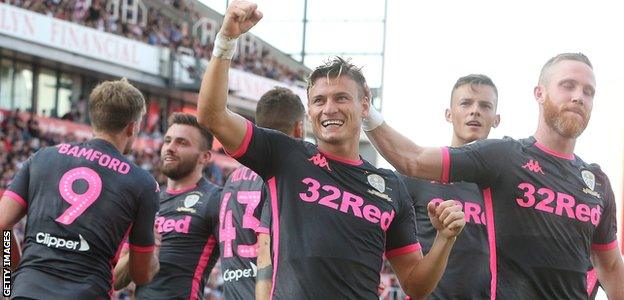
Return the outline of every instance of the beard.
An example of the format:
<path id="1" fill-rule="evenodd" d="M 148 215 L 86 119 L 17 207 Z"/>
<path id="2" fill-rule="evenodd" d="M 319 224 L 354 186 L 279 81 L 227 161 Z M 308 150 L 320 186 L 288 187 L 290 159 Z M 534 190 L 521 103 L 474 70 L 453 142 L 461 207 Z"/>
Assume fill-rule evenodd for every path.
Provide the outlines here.
<path id="1" fill-rule="evenodd" d="M 164 164 L 164 159 L 161 163 L 161 170 L 164 175 L 173 180 L 179 180 L 187 176 L 192 173 L 195 169 L 198 163 L 199 159 L 199 154 L 192 157 L 183 158 L 179 157 L 177 163 L 171 163 L 167 165 Z"/>
<path id="2" fill-rule="evenodd" d="M 563 137 L 568 138 L 576 138 L 581 135 L 587 126 L 589 121 L 589 116 L 585 109 L 581 107 L 582 113 L 582 121 L 579 122 L 576 117 L 565 114 L 565 105 L 560 109 L 556 107 L 554 103 L 547 96 L 543 105 L 544 113 L 544 117 L 547 124 L 550 127 Z"/>

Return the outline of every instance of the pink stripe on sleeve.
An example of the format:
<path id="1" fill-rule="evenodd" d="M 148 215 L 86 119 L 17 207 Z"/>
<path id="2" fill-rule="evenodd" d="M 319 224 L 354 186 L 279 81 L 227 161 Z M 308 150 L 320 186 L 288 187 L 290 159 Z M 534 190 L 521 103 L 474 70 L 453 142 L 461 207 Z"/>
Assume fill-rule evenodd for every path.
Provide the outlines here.
<path id="1" fill-rule="evenodd" d="M 440 182 L 444 183 L 448 183 L 450 178 L 450 153 L 448 147 L 443 147 L 441 148 L 442 160 L 442 164 L 443 166 Z"/>
<path id="2" fill-rule="evenodd" d="M 129 247 L 132 251 L 142 253 L 146 253 L 153 252 L 155 247 L 154 245 L 148 246 L 139 246 L 130 244 Z"/>
<path id="3" fill-rule="evenodd" d="M 243 141 L 239 148 L 235 150 L 233 154 L 229 154 L 226 149 L 227 154 L 234 158 L 238 158 L 245 154 L 248 148 L 253 132 L 253 126 L 251 122 L 252 121 L 247 120 L 247 124 L 246 133 Z"/>
<path id="4" fill-rule="evenodd" d="M 18 194 L 14 192 L 7 190 L 3 193 L 3 196 L 7 197 L 15 201 L 19 204 L 25 208 L 29 207 L 28 206 L 27 202 Z"/>
<path id="5" fill-rule="evenodd" d="M 615 240 L 611 242 L 606 244 L 598 244 L 596 243 L 592 244 L 591 248 L 592 250 L 605 251 L 611 250 L 617 247 L 617 240 Z"/>
<path id="6" fill-rule="evenodd" d="M 386 258 L 390 258 L 401 255 L 421 250 L 422 248 L 420 244 L 421 243 L 415 243 L 388 251 L 385 253 Z"/>
<path id="7" fill-rule="evenodd" d="M 263 227 L 260 226 L 255 229 L 255 232 L 258 234 L 269 234 L 270 232 L 269 228 Z"/>

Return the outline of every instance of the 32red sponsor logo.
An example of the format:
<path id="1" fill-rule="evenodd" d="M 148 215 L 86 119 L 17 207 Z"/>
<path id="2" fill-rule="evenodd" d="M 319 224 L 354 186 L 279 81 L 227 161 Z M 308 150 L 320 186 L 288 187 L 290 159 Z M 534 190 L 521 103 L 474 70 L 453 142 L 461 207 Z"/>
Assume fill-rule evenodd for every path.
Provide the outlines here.
<path id="1" fill-rule="evenodd" d="M 549 188 L 545 187 L 538 188 L 530 183 L 521 183 L 517 186 L 523 193 L 523 197 L 515 199 L 518 205 L 525 208 L 533 208 L 537 210 L 566 217 L 583 222 L 590 222 L 597 227 L 601 217 L 601 207 L 597 205 L 593 207 L 583 203 L 576 203 L 574 196 L 560 192 L 556 192 Z"/>
<path id="2" fill-rule="evenodd" d="M 464 212 L 465 216 L 465 221 L 471 223 L 482 225 L 486 225 L 486 219 L 485 212 L 480 204 L 468 201 L 461 202 L 463 201 L 454 200 L 457 204 L 461 206 Z M 435 198 L 430 201 L 430 202 L 434 203 L 436 206 L 446 200 L 439 198 Z"/>
<path id="3" fill-rule="evenodd" d="M 371 204 L 364 205 L 363 198 L 350 192 L 341 190 L 337 187 L 330 185 L 321 185 L 316 179 L 310 178 L 306 178 L 301 181 L 308 187 L 307 191 L 299 194 L 301 200 L 310 203 L 316 203 L 344 213 L 349 214 L 368 221 L 375 224 L 379 223 L 382 229 L 386 232 L 395 216 L 394 210 L 387 212 L 382 212 L 378 207 Z"/>

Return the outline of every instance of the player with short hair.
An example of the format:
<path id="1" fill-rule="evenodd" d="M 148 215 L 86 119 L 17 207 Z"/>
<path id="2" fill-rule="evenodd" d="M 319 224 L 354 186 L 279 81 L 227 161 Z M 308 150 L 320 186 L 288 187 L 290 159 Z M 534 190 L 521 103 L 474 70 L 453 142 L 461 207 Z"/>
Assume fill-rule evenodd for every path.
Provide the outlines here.
<path id="1" fill-rule="evenodd" d="M 378 169 L 359 157 L 359 139 L 362 117 L 367 115 L 371 97 L 364 79 L 358 68 L 339 58 L 332 60 L 312 73 L 308 90 L 308 114 L 318 145 L 295 139 L 278 132 L 257 127 L 226 108 L 228 72 L 237 37 L 255 25 L 262 17 L 255 4 L 244 1 L 232 1 L 227 9 L 223 25 L 219 32 L 213 55 L 203 79 L 198 102 L 198 118 L 219 140 L 228 152 L 263 178 L 268 186 L 272 212 L 273 286 L 269 297 L 281 299 L 378 299 L 379 273 L 384 252 L 392 264 L 405 290 L 412 296 L 420 298 L 431 292 L 442 274 L 451 248 L 464 223 L 464 216 L 459 206 L 451 201 L 445 201 L 438 206 L 430 205 L 431 219 L 440 233 L 429 254 L 423 258 L 416 235 L 413 211 L 405 187 L 396 175 L 388 170 Z"/>
<path id="2" fill-rule="evenodd" d="M 269 275 L 272 265 L 268 246 L 270 242 L 268 226 L 261 226 L 260 220 L 266 197 L 264 190 L 264 182 L 261 177 L 245 166 L 241 166 L 232 172 L 224 186 L 221 206 L 219 234 L 221 265 L 223 280 L 223 295 L 225 299 L 254 299 L 256 285 L 260 286 L 270 284 L 270 276 L 266 277 L 267 271 Z M 277 87 L 263 94 L 257 104 L 255 116 L 256 126 L 277 130 L 294 138 L 301 139 L 304 135 L 304 128 L 303 124 L 305 109 L 299 97 L 287 88 Z"/>
<path id="3" fill-rule="evenodd" d="M 466 224 L 461 236 L 456 242 L 450 255 L 448 264 L 443 276 L 429 299 L 489 299 L 490 285 L 489 254 L 483 198 L 477 184 L 464 182 L 444 183 L 427 180 L 416 179 L 401 175 L 411 196 L 415 210 L 419 239 L 423 248 L 423 253 L 427 253 L 431 247 L 437 232 L 429 220 L 427 209 L 429 202 L 438 203 L 445 200 L 456 200 L 464 209 Z M 498 95 L 497 88 L 488 76 L 480 74 L 471 74 L 458 79 L 452 89 L 450 105 L 445 111 L 445 118 L 453 127 L 451 147 L 459 147 L 478 140 L 486 139 L 491 129 L 498 126 L 501 117 L 497 114 Z"/>
<path id="4" fill-rule="evenodd" d="M 25 247 L 19 266 L 15 273 L 12 295 L 13 299 L 110 299 L 113 266 L 122 241 L 127 236 L 130 244 L 129 259 L 130 275 L 137 284 L 141 285 L 150 281 L 158 269 L 158 261 L 154 256 L 154 216 L 158 209 L 157 184 L 152 176 L 123 156 L 130 151 L 132 143 L 139 131 L 142 117 L 145 112 L 145 101 L 140 91 L 124 80 L 104 82 L 95 87 L 89 98 L 89 111 L 95 138 L 82 143 L 62 144 L 41 149 L 29 159 L 15 177 L 0 201 L 0 228 L 9 230 L 24 214 L 28 215 L 24 241 Z"/>
<path id="5" fill-rule="evenodd" d="M 183 113 L 173 113 L 168 120 L 168 126 L 161 150 L 161 170 L 167 178 L 166 188 L 160 194 L 160 209 L 156 218 L 156 231 L 162 235 L 161 247 L 159 252 L 160 270 L 149 284 L 137 287 L 135 291 L 136 299 L 203 299 L 205 280 L 210 273 L 218 257 L 218 242 L 215 235 L 219 219 L 219 200 L 222 190 L 202 177 L 202 171 L 210 161 L 213 136 L 199 123 L 194 115 Z M 116 284 L 117 289 L 127 286 L 129 280 L 123 258 L 115 269 L 118 280 Z"/>
<path id="6" fill-rule="evenodd" d="M 593 104 L 596 84 L 592 65 L 587 57 L 580 53 L 564 53 L 551 58 L 543 67 L 534 94 L 540 109 L 538 125 L 534 136 L 519 141 L 508 138 L 500 140 L 486 140 L 458 148 L 428 148 L 417 146 L 385 124 L 379 114 L 371 113 L 365 122 L 367 134 L 382 155 L 405 175 L 446 182 L 462 180 L 477 183 L 484 196 L 491 261 L 490 267 L 492 274 L 491 298 L 510 299 L 582 299 L 588 297 L 586 277 L 587 269 L 593 264 L 610 299 L 624 299 L 624 268 L 616 237 L 616 211 L 613 192 L 607 177 L 597 165 L 585 162 L 573 152 L 576 141 L 589 122 Z"/>

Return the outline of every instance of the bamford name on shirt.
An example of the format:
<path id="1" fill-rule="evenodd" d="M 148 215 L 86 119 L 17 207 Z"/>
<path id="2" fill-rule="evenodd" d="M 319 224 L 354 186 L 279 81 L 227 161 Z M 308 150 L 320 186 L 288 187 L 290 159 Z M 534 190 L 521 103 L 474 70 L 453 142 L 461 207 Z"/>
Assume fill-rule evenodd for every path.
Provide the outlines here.
<path id="1" fill-rule="evenodd" d="M 119 159 L 112 157 L 99 151 L 87 148 L 82 148 L 78 146 L 72 146 L 68 144 L 63 143 L 63 144 L 58 145 L 58 153 L 79 158 L 81 157 L 87 160 L 92 161 L 97 161 L 100 166 L 110 169 L 122 174 L 127 174 L 132 169 L 128 163 L 120 161 Z"/>

